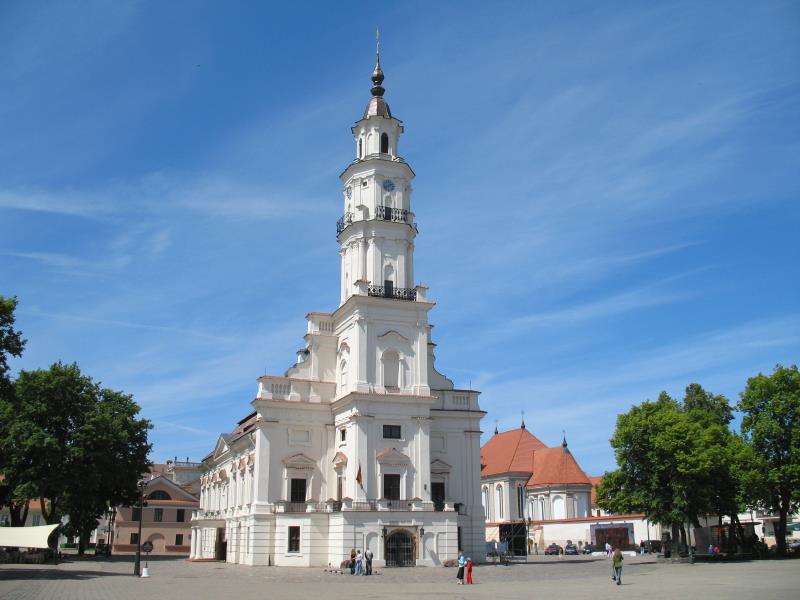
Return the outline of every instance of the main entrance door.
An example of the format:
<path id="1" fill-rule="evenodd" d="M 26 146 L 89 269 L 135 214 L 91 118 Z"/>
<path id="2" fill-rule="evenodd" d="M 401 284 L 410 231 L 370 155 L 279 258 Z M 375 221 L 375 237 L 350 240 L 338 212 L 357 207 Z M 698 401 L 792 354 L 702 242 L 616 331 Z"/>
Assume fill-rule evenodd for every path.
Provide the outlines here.
<path id="1" fill-rule="evenodd" d="M 412 539 L 406 532 L 400 531 L 395 531 L 387 537 L 385 544 L 386 567 L 398 567 L 415 566 L 413 543 Z"/>

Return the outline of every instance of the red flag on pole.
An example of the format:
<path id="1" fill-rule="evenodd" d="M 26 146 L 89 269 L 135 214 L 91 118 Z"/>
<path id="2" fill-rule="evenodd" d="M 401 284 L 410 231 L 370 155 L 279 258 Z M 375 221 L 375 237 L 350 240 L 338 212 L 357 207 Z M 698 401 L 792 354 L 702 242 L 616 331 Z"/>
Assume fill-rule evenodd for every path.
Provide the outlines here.
<path id="1" fill-rule="evenodd" d="M 359 485 L 362 489 L 363 491 L 362 476 L 362 472 L 360 463 L 359 462 L 358 472 L 357 470 L 356 480 Z"/>

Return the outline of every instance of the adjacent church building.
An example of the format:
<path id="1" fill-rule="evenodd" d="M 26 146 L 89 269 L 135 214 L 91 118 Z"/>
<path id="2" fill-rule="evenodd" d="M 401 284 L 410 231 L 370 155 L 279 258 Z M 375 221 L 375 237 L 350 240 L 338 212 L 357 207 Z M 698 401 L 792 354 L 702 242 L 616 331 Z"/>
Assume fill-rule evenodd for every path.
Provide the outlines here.
<path id="1" fill-rule="evenodd" d="M 220 559 L 248 565 L 339 566 L 353 549 L 372 549 L 376 566 L 440 565 L 463 550 L 477 562 L 485 558 L 485 527 L 480 495 L 480 421 L 483 416 L 476 391 L 459 389 L 434 367 L 434 346 L 427 314 L 434 306 L 425 287 L 414 283 L 414 246 L 418 230 L 412 203 L 414 171 L 398 154 L 404 124 L 392 115 L 385 97 L 379 56 L 372 77 L 371 97 L 361 118 L 352 128 L 355 156 L 341 175 L 343 214 L 335 227 L 341 262 L 340 303 L 333 313 L 311 312 L 307 315 L 307 330 L 296 363 L 281 376 L 260 376 L 252 409 L 231 432 L 221 435 L 212 453 L 203 460 L 199 509 L 192 519 L 191 558 Z"/>
<path id="2" fill-rule="evenodd" d="M 481 495 L 486 523 L 486 539 L 515 555 L 542 553 L 549 544 L 555 543 L 563 548 L 569 542 L 582 549 L 587 544 L 602 548 L 608 541 L 613 547 L 632 548 L 644 540 L 661 540 L 660 526 L 649 524 L 643 514 L 609 515 L 596 506 L 595 488 L 601 478 L 588 476 L 579 465 L 569 448 L 565 436 L 561 445 L 553 448 L 547 446 L 527 430 L 524 421 L 520 428 L 501 433 L 497 431 L 481 449 Z"/>

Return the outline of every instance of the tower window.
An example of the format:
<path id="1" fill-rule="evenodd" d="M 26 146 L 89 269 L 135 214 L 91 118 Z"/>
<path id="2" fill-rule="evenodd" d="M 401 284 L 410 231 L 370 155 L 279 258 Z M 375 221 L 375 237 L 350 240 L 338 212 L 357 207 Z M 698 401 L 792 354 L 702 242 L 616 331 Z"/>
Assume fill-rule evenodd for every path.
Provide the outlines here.
<path id="1" fill-rule="evenodd" d="M 382 135 L 381 133 L 381 145 L 380 152 L 383 153 L 388 153 L 389 151 L 389 139 L 387 134 L 383 133 Z"/>
<path id="2" fill-rule="evenodd" d="M 358 144 L 358 159 L 363 158 L 363 140 L 359 137 Z"/>

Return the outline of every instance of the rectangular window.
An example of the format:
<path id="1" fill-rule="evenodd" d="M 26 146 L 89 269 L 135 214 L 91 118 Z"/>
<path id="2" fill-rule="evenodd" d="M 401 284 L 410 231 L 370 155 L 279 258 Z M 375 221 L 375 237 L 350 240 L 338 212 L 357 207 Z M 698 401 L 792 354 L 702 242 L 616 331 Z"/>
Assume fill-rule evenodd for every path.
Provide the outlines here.
<path id="1" fill-rule="evenodd" d="M 132 510 L 132 521 L 139 521 L 141 517 L 141 508 L 139 507 L 134 507 Z"/>
<path id="2" fill-rule="evenodd" d="M 138 544 L 139 540 L 139 534 L 137 533 L 131 533 L 130 536 L 130 543 L 131 545 Z"/>
<path id="3" fill-rule="evenodd" d="M 163 509 L 159 508 L 155 508 L 157 509 L 154 509 L 154 521 L 157 522 L 162 522 L 163 520 Z"/>
<path id="4" fill-rule="evenodd" d="M 390 500 L 400 500 L 400 474 L 386 474 L 383 476 L 384 486 L 384 498 Z"/>
<path id="5" fill-rule="evenodd" d="M 383 439 L 401 439 L 401 425 L 389 425 L 383 424 Z"/>
<path id="6" fill-rule="evenodd" d="M 178 509 L 177 512 L 177 517 L 176 521 L 179 522 L 184 522 L 185 520 L 185 509 Z"/>
<path id="7" fill-rule="evenodd" d="M 306 502 L 306 478 L 293 478 L 291 481 L 290 498 L 290 502 Z"/>
<path id="8" fill-rule="evenodd" d="M 183 534 L 176 534 L 175 543 L 176 546 L 182 546 L 183 544 Z"/>
<path id="9" fill-rule="evenodd" d="M 288 552 L 300 553 L 300 526 L 292 526 L 288 528 Z"/>
<path id="10" fill-rule="evenodd" d="M 340 441 L 344 442 L 345 440 L 346 442 L 346 429 L 341 429 L 340 432 Z"/>
<path id="11" fill-rule="evenodd" d="M 457 528 L 457 539 L 458 551 L 462 551 L 463 549 L 462 528 L 463 527 L 459 526 Z"/>
<path id="12" fill-rule="evenodd" d="M 434 511 L 444 511 L 445 490 L 445 486 L 444 482 L 431 482 L 431 498 L 434 504 Z"/>

